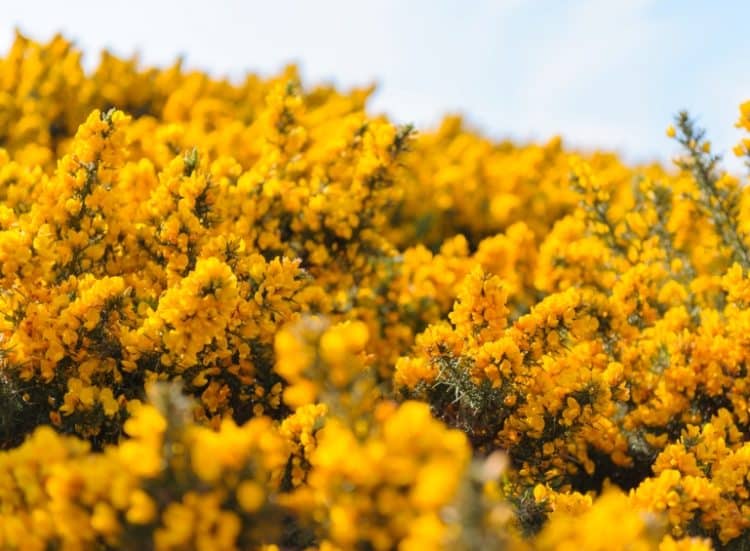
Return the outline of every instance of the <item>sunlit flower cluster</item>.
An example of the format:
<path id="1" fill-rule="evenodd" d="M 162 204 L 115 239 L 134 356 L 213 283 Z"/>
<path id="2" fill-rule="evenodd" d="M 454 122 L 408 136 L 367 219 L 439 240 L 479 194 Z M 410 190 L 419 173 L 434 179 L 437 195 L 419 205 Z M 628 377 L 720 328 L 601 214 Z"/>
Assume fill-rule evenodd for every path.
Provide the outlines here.
<path id="1" fill-rule="evenodd" d="M 434 131 L 417 131 L 366 111 L 370 87 L 343 92 L 329 86 L 305 87 L 293 66 L 272 77 L 225 81 L 180 65 L 151 69 L 104 52 L 97 69 L 84 71 L 79 50 L 61 36 L 41 45 L 19 34 L 0 66 L 0 550 L 240 550 L 618 549 L 676 551 L 746 548 L 750 543 L 750 190 L 743 178 L 725 173 L 703 132 L 682 112 L 666 132 L 682 148 L 675 167 L 625 165 L 612 154 L 571 152 L 558 137 L 540 146 L 491 141 L 450 116 Z M 750 139 L 745 137 L 733 151 L 750 165 Z M 741 105 L 738 127 L 750 132 L 750 104 Z"/>

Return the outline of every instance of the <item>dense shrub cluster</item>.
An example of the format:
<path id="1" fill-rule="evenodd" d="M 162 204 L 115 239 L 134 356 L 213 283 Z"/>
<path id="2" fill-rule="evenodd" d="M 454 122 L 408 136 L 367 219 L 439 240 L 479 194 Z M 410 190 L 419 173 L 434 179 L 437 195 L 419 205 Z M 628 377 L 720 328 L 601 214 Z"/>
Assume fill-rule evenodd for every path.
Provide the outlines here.
<path id="1" fill-rule="evenodd" d="M 450 117 L 434 132 L 417 133 L 365 112 L 369 91 L 303 87 L 293 67 L 274 78 L 230 82 L 181 68 L 147 69 L 105 53 L 93 73 L 82 71 L 79 52 L 61 36 L 41 45 L 19 35 L 0 66 L 0 547 L 31 551 L 103 549 L 205 550 L 656 549 L 663 551 L 748 548 L 750 532 L 750 190 L 721 169 L 703 133 L 685 113 L 666 131 L 684 148 L 675 171 L 656 166 L 627 167 L 612 155 L 569 153 L 557 139 L 543 145 L 494 144 Z M 745 105 L 738 125 L 750 131 L 750 105 Z M 750 158 L 749 138 L 734 153 Z"/>

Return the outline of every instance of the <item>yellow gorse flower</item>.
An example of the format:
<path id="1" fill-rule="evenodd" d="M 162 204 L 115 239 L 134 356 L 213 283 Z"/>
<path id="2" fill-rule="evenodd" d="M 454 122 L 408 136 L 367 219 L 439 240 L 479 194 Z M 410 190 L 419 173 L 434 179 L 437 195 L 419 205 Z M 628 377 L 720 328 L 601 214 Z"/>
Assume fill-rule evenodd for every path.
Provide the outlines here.
<path id="1" fill-rule="evenodd" d="M 435 130 L 418 132 L 367 112 L 370 88 L 341 92 L 330 86 L 305 87 L 293 66 L 268 79 L 252 75 L 234 83 L 181 67 L 147 68 L 104 52 L 97 69 L 83 71 L 80 53 L 60 35 L 43 45 L 18 34 L 0 69 L 0 550 L 177 549 L 255 549 L 642 549 L 668 551 L 744 547 L 750 540 L 750 221 L 750 192 L 745 178 L 724 174 L 707 138 L 683 112 L 666 131 L 683 149 L 675 172 L 658 165 L 628 166 L 612 154 L 571 152 L 558 137 L 538 146 L 490 141 L 450 116 Z M 750 131 L 750 102 L 741 106 L 738 127 Z M 743 138 L 734 151 L 750 163 L 750 138 Z"/>

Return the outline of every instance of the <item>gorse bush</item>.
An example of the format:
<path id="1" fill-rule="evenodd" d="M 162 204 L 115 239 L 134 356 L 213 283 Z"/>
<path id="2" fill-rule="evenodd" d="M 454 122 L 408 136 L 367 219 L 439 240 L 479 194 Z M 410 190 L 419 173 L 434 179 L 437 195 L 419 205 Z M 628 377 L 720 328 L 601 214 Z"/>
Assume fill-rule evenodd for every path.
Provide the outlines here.
<path id="1" fill-rule="evenodd" d="M 82 71 L 79 52 L 61 36 L 41 45 L 19 35 L 0 66 L 0 547 L 29 551 L 106 549 L 203 550 L 650 549 L 661 550 L 750 549 L 750 190 L 723 171 L 702 130 L 683 112 L 666 131 L 683 147 L 675 168 L 623 165 L 613 154 L 569 152 L 557 138 L 544 145 L 495 144 L 448 117 L 435 132 L 418 132 L 365 112 L 369 89 L 342 92 L 330 87 L 304 87 L 293 67 L 272 78 L 229 82 L 180 67 L 149 69 L 105 53 L 93 73 Z M 742 106 L 739 126 L 750 132 L 750 104 Z M 750 161 L 750 137 L 734 150 Z"/>

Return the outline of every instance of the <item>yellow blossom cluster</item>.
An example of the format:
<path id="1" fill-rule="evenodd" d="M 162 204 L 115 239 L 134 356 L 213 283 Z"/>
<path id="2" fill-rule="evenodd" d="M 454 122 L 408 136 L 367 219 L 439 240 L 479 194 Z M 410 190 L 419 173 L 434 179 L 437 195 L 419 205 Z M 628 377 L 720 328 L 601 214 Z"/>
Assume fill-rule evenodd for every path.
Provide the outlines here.
<path id="1" fill-rule="evenodd" d="M 396 362 L 394 382 L 407 396 L 427 400 L 442 420 L 467 432 L 476 450 L 504 449 L 512 460 L 507 489 L 519 512 L 518 521 L 528 530 L 538 530 L 554 501 L 578 518 L 607 481 L 632 492 L 628 507 L 657 514 L 669 524 L 672 537 L 707 536 L 718 546 L 742 544 L 748 536 L 747 471 L 744 444 L 749 424 L 747 373 L 748 242 L 744 219 L 750 194 L 735 178 L 722 173 L 702 133 L 684 113 L 679 114 L 674 135 L 686 152 L 676 161 L 681 171 L 673 175 L 654 167 L 643 168 L 627 186 L 619 175 L 577 156 L 569 158 L 570 184 L 579 197 L 577 206 L 558 220 L 542 239 L 529 265 L 527 283 L 541 296 L 525 312 L 506 305 L 522 303 L 523 288 L 488 265 L 475 266 L 458 287 L 452 313 L 417 336 L 411 353 Z M 546 533 L 555 547 L 558 535 L 551 522 Z M 556 499 L 529 499 L 531 488 L 538 497 L 552 491 Z M 599 543 L 576 541 L 573 547 L 596 548 Z"/>
<path id="2" fill-rule="evenodd" d="M 557 508 L 550 515 L 549 521 L 537 538 L 537 549 L 542 550 L 571 551 L 581 549 L 607 551 L 627 550 L 690 551 L 708 551 L 712 549 L 710 540 L 701 538 L 689 538 L 673 539 L 670 535 L 663 536 L 664 529 L 657 516 L 634 509 L 632 504 L 626 495 L 615 490 L 609 490 L 604 492 L 594 505 L 589 502 L 589 506 L 583 513 Z"/>
<path id="3" fill-rule="evenodd" d="M 164 414 L 151 405 L 138 405 L 123 427 L 129 438 L 119 446 L 107 448 L 103 453 L 91 453 L 87 442 L 56 434 L 50 427 L 40 427 L 22 446 L 3 454 L 0 460 L 0 483 L 3 499 L 0 509 L 0 548 L 38 550 L 56 547 L 63 549 L 90 549 L 102 546 L 117 548 L 141 548 L 147 543 L 152 549 L 236 549 L 238 540 L 257 545 L 282 527 L 266 524 L 261 532 L 256 525 L 280 518 L 274 511 L 273 481 L 285 464 L 287 453 L 286 441 L 267 418 L 257 418 L 239 427 L 230 419 L 225 419 L 217 431 L 189 423 L 179 399 L 168 395 L 175 389 L 159 388 L 160 399 L 166 406 Z"/>
<path id="4" fill-rule="evenodd" d="M 683 112 L 666 133 L 682 147 L 674 169 L 658 165 L 628 166 L 611 154 L 570 152 L 558 137 L 540 145 L 492 141 L 471 130 L 458 117 L 447 117 L 436 130 L 419 132 L 367 112 L 370 87 L 343 92 L 330 86 L 305 87 L 293 66 L 267 79 L 251 74 L 234 82 L 182 67 L 148 68 L 105 52 L 95 70 L 84 71 L 79 50 L 60 35 L 43 45 L 19 34 L 0 64 L 0 550 L 90 549 L 231 550 L 629 549 L 667 551 L 747 548 L 750 536 L 750 190 L 744 177 L 724 173 L 702 130 Z M 742 105 L 738 127 L 750 132 L 750 104 Z M 750 139 L 744 138 L 734 151 L 750 164 Z"/>

